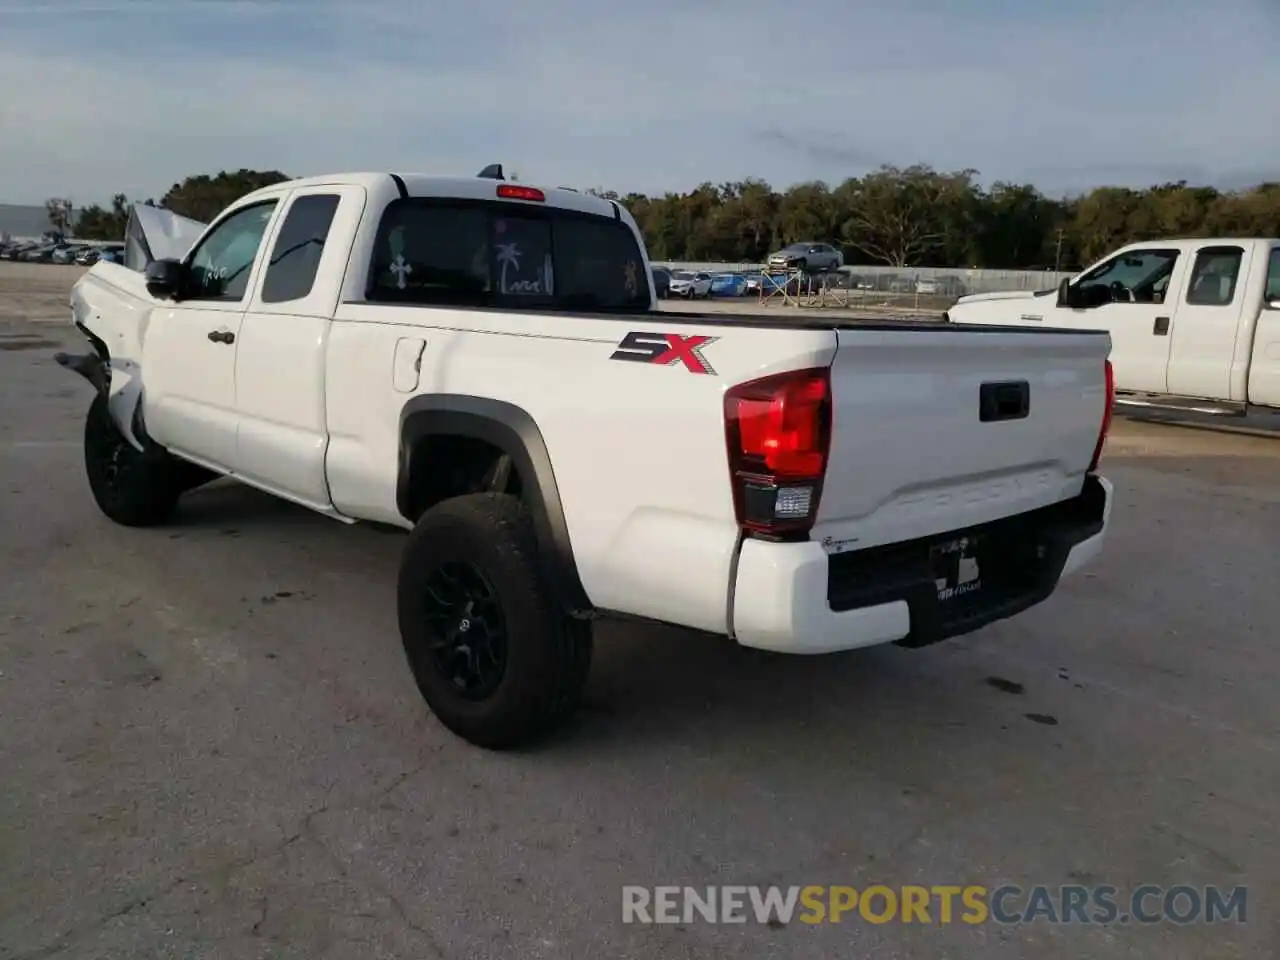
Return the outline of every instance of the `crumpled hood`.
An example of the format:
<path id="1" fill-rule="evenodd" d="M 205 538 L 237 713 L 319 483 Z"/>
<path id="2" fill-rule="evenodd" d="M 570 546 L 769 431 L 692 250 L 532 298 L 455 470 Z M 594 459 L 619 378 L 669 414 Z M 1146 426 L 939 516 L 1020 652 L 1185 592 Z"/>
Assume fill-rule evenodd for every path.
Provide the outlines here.
<path id="1" fill-rule="evenodd" d="M 139 203 L 133 205 L 126 230 L 124 265 L 132 270 L 143 271 L 152 260 L 167 259 L 182 259 L 205 230 L 207 225 L 164 209 Z"/>

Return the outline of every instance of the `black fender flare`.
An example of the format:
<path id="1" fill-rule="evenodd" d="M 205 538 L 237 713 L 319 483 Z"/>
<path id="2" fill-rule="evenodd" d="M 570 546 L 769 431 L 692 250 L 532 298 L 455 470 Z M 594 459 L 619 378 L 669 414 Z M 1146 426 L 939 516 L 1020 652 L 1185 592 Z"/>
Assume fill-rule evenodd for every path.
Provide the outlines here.
<path id="1" fill-rule="evenodd" d="M 485 441 L 508 455 L 521 478 L 523 495 L 531 511 L 538 544 L 550 584 L 564 608 L 575 615 L 587 615 L 592 608 L 579 576 L 550 456 L 544 439 L 532 416 L 522 408 L 500 400 L 459 394 L 433 394 L 414 397 L 405 403 L 400 415 L 396 501 L 400 514 L 411 521 L 410 495 L 414 479 L 411 475 L 412 451 L 420 440 L 433 435 L 457 435 Z"/>

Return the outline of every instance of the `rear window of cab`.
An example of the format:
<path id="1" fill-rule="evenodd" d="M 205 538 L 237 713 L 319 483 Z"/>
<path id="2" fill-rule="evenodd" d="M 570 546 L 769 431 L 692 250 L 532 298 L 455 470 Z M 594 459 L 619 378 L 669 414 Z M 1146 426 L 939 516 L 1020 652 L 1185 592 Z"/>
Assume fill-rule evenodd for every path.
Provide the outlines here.
<path id="1" fill-rule="evenodd" d="M 640 312 L 650 310 L 650 285 L 640 249 L 629 226 L 614 218 L 519 203 L 419 198 L 396 200 L 386 208 L 378 227 L 370 269 L 367 299 L 372 302 L 475 308 Z"/>

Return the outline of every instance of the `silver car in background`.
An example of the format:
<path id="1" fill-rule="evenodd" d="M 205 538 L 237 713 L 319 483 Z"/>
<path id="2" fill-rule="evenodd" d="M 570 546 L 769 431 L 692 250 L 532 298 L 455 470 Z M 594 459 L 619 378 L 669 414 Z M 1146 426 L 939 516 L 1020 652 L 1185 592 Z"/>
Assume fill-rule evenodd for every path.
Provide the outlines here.
<path id="1" fill-rule="evenodd" d="M 824 273 L 839 270 L 843 265 L 843 252 L 828 244 L 811 241 L 804 241 L 791 244 L 769 255 L 767 262 L 769 268 L 795 269 L 808 273 Z"/>

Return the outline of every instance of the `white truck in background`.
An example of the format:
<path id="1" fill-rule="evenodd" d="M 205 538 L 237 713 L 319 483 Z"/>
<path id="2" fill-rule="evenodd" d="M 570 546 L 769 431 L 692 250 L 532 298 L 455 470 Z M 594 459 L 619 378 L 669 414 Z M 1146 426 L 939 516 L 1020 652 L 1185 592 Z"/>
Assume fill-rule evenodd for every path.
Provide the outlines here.
<path id="1" fill-rule="evenodd" d="M 58 360 L 96 386 L 84 433 L 85 470 L 98 507 L 118 524 L 147 527 L 169 520 L 181 494 L 215 477 L 230 477 L 344 522 L 381 522 L 409 530 L 398 583 L 399 632 L 418 688 L 441 723 L 471 742 L 495 749 L 523 743 L 569 712 L 588 676 L 594 617 L 618 614 L 678 624 L 768 650 L 810 655 L 889 642 L 918 647 L 972 631 L 1040 603 L 1102 548 L 1113 489 L 1097 472 L 1112 404 L 1108 336 L 1096 333 L 659 312 L 641 235 L 627 210 L 605 198 L 508 182 L 495 167 L 475 179 L 356 173 L 278 183 L 241 198 L 220 215 L 180 259 L 153 259 L 141 272 L 113 263 L 96 264 L 73 287 L 72 316 L 93 350 Z"/>
<path id="2" fill-rule="evenodd" d="M 1168 408 L 1223 415 L 1241 415 L 1253 407 L 1280 408 L 1280 239 L 1212 239 L 1137 242 L 1121 248 L 1054 290 L 973 295 L 961 298 L 943 317 L 952 322 L 983 325 L 1038 325 L 1070 330 L 1100 329 L 1110 333 L 1117 404 Z"/>

